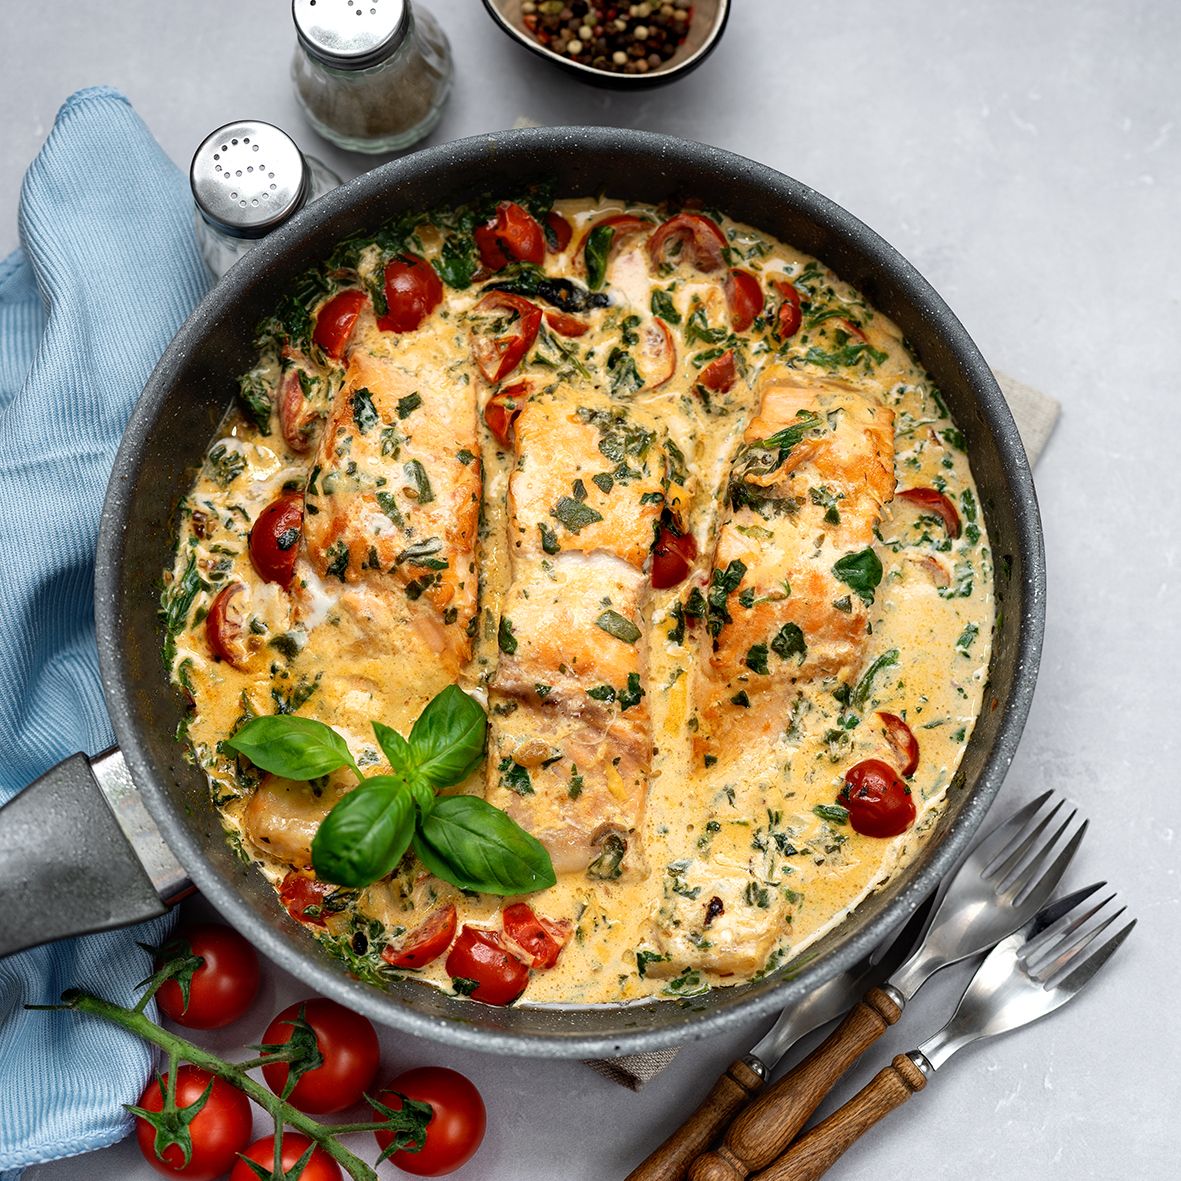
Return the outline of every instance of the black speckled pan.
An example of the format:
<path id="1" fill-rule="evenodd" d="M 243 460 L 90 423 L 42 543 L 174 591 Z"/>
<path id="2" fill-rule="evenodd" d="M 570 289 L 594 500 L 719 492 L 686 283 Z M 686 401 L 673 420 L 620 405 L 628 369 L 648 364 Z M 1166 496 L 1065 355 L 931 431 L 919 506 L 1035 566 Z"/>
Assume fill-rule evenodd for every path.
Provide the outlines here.
<path id="1" fill-rule="evenodd" d="M 124 435 L 105 504 L 97 560 L 96 613 L 107 702 L 132 781 L 113 793 L 97 762 L 94 769 L 127 834 L 137 788 L 166 843 L 194 884 L 258 947 L 309 985 L 378 1021 L 430 1038 L 492 1052 L 553 1057 L 605 1056 L 656 1048 L 724 1032 L 742 1020 L 783 1008 L 859 958 L 926 898 L 969 843 L 998 790 L 1014 754 L 1032 697 L 1043 633 L 1045 581 L 1040 521 L 1030 471 L 1016 427 L 985 361 L 948 307 L 905 259 L 854 217 L 799 182 L 749 160 L 706 146 L 654 134 L 599 128 L 516 130 L 442 145 L 387 164 L 327 195 L 261 244 L 210 293 L 175 337 L 151 377 Z M 798 964 L 764 979 L 686 1001 L 574 1009 L 485 1007 L 407 980 L 385 992 L 355 980 L 283 911 L 269 884 L 230 852 L 201 772 L 186 762 L 173 736 L 185 705 L 162 671 L 157 607 L 160 572 L 171 561 L 175 510 L 252 354 L 253 328 L 302 269 L 325 256 L 339 240 L 404 210 L 460 203 L 485 190 L 512 191 L 526 182 L 553 178 L 561 195 L 609 194 L 651 202 L 691 195 L 820 258 L 900 325 L 938 385 L 965 436 L 995 554 L 998 624 L 983 711 L 936 834 L 915 862 L 818 944 Z M 0 952 L 58 935 L 116 925 L 159 912 L 159 873 L 128 870 L 126 894 L 97 915 L 81 896 L 112 888 L 112 872 L 104 883 L 62 888 L 62 864 L 51 881 L 32 848 L 19 855 L 0 853 L 0 887 L 17 880 L 40 890 L 37 934 L 17 930 L 19 905 L 0 917 Z M 37 782 L 61 815 L 64 792 L 84 789 L 86 766 L 76 759 Z M 24 832 L 39 832 L 26 810 L 36 808 L 36 787 L 27 793 Z M 3 827 L 22 818 L 0 810 L 0 846 L 11 846 Z M 44 899 L 57 897 L 61 917 L 47 923 Z M 131 850 L 115 831 L 109 841 L 130 862 Z M 142 863 L 148 837 L 132 833 Z M 144 880 L 158 883 L 149 898 Z"/>

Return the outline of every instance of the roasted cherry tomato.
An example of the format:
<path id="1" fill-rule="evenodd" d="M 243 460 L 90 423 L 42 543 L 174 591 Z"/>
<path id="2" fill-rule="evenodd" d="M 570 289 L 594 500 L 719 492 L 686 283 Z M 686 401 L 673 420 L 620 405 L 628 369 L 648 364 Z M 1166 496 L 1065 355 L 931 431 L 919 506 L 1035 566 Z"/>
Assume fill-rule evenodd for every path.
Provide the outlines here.
<path id="1" fill-rule="evenodd" d="M 792 283 L 782 280 L 773 280 L 772 284 L 779 292 L 782 298 L 777 317 L 777 334 L 780 339 L 787 340 L 798 331 L 802 323 L 802 310 L 800 294 Z"/>
<path id="2" fill-rule="evenodd" d="M 728 349 L 703 367 L 698 380 L 700 385 L 713 392 L 724 393 L 730 390 L 737 379 L 737 372 L 733 350 Z"/>
<path id="3" fill-rule="evenodd" d="M 560 253 L 566 250 L 573 236 L 573 231 L 569 222 L 560 214 L 551 209 L 543 219 L 544 231 L 549 250 L 553 253 Z"/>
<path id="4" fill-rule="evenodd" d="M 868 342 L 868 337 L 861 327 L 847 318 L 841 317 L 837 321 L 845 330 L 859 339 L 864 342 Z"/>
<path id="5" fill-rule="evenodd" d="M 279 893 L 280 899 L 290 915 L 298 921 L 321 927 L 326 926 L 323 908 L 325 899 L 336 887 L 307 874 L 292 870 L 287 873 L 280 886 Z"/>
<path id="6" fill-rule="evenodd" d="M 848 810 L 850 823 L 855 831 L 866 836 L 885 838 L 896 836 L 907 830 L 916 818 L 916 809 L 909 789 L 894 769 L 881 760 L 869 759 L 859 763 L 846 772 L 844 784 L 837 801 Z"/>
<path id="7" fill-rule="evenodd" d="M 959 515 L 952 501 L 942 493 L 930 487 L 922 487 L 903 490 L 896 493 L 897 498 L 917 506 L 922 512 L 940 517 L 950 538 L 955 539 L 960 536 L 962 527 Z"/>
<path id="8" fill-rule="evenodd" d="M 328 999 L 314 998 L 291 1005 L 278 1014 L 265 1031 L 261 1042 L 268 1045 L 282 1045 L 290 1041 L 294 1031 L 292 1023 L 302 1013 L 314 1033 L 323 1064 L 300 1075 L 288 1100 L 301 1111 L 317 1114 L 333 1113 L 352 1106 L 371 1085 L 379 1064 L 379 1044 L 374 1028 L 367 1019 Z M 277 1094 L 282 1094 L 289 1072 L 288 1062 L 276 1062 L 262 1067 L 266 1084 Z"/>
<path id="9" fill-rule="evenodd" d="M 497 207 L 496 216 L 473 232 L 481 261 L 490 270 L 499 270 L 513 260 L 536 264 L 544 262 L 545 242 L 541 226 L 524 208 L 514 202 L 501 202 Z"/>
<path id="10" fill-rule="evenodd" d="M 561 335 L 567 337 L 577 337 L 586 333 L 590 326 L 586 321 L 581 320 L 574 316 L 554 310 L 546 310 L 545 319 L 548 326 Z"/>
<path id="11" fill-rule="evenodd" d="M 157 965 L 176 954 L 187 952 L 204 960 L 189 976 L 187 1003 L 180 979 L 166 979 L 155 995 L 161 1011 L 179 1025 L 204 1030 L 220 1028 L 242 1017 L 254 1001 L 260 982 L 259 960 L 254 948 L 235 930 L 219 923 L 202 923 L 185 927 L 165 945 Z"/>
<path id="12" fill-rule="evenodd" d="M 461 990 L 477 1000 L 494 1005 L 508 1005 L 520 997 L 526 988 L 529 978 L 529 967 L 507 949 L 500 933 L 465 925 L 446 959 L 446 971 L 453 981 L 461 982 Z"/>
<path id="13" fill-rule="evenodd" d="M 900 773 L 906 778 L 913 776 L 919 764 L 920 756 L 919 745 L 910 727 L 903 719 L 892 713 L 878 711 L 877 717 L 882 722 L 886 737 L 899 762 Z"/>
<path id="14" fill-rule="evenodd" d="M 397 333 L 414 332 L 443 299 L 442 281 L 429 262 L 417 255 L 403 254 L 391 260 L 385 268 L 384 285 L 388 312 L 376 318 L 379 328 Z"/>
<path id="15" fill-rule="evenodd" d="M 407 934 L 398 946 L 388 945 L 382 953 L 383 960 L 395 968 L 416 969 L 427 965 L 445 952 L 454 938 L 457 926 L 457 913 L 454 905 L 448 905 L 437 909 L 419 926 Z"/>
<path id="16" fill-rule="evenodd" d="M 505 908 L 502 915 L 505 937 L 531 958 L 531 966 L 535 969 L 548 969 L 555 965 L 561 952 L 572 936 L 572 924 L 567 920 L 554 921 L 538 915 L 527 903 L 517 903 Z"/>
<path id="17" fill-rule="evenodd" d="M 687 577 L 697 553 L 696 541 L 692 533 L 681 533 L 666 525 L 662 525 L 652 552 L 651 585 L 656 589 L 667 589 L 680 584 Z"/>
<path id="18" fill-rule="evenodd" d="M 717 223 L 704 215 L 693 213 L 680 213 L 664 222 L 649 239 L 648 248 L 653 265 L 660 267 L 668 263 L 670 250 L 675 245 L 679 247 L 672 262 L 689 261 L 697 270 L 708 273 L 717 270 L 724 264 L 725 236 Z"/>
<path id="19" fill-rule="evenodd" d="M 145 1159 L 161 1174 L 185 1178 L 189 1181 L 213 1181 L 227 1173 L 251 1139 L 252 1115 L 248 1098 L 229 1083 L 196 1066 L 184 1065 L 177 1070 L 176 1103 L 178 1108 L 188 1107 L 200 1101 L 206 1089 L 211 1088 L 204 1104 L 188 1124 L 192 1151 L 186 1164 L 180 1144 L 167 1142 L 167 1134 L 160 1134 L 146 1119 L 136 1116 L 136 1135 L 139 1148 Z M 150 1082 L 136 1105 L 153 1113 L 164 1110 L 160 1079 Z M 161 1076 L 166 1083 L 169 1075 Z"/>
<path id="20" fill-rule="evenodd" d="M 236 668 L 244 669 L 251 654 L 245 642 L 245 621 L 242 614 L 242 595 L 246 588 L 242 582 L 233 582 L 222 589 L 214 598 L 209 608 L 204 624 L 207 643 L 214 657 L 225 661 Z"/>
<path id="21" fill-rule="evenodd" d="M 652 318 L 645 327 L 639 355 L 642 365 L 645 389 L 656 389 L 668 382 L 676 374 L 677 362 L 676 346 L 670 328 L 661 318 Z"/>
<path id="22" fill-rule="evenodd" d="M 466 1077 L 453 1070 L 440 1067 L 426 1067 L 407 1071 L 393 1079 L 375 1098 L 395 1111 L 402 1108 L 401 1094 L 411 1100 L 428 1104 L 433 1111 L 426 1128 L 426 1142 L 419 1151 L 400 1150 L 389 1158 L 398 1169 L 419 1176 L 441 1176 L 455 1171 L 472 1158 L 482 1143 L 486 1128 L 486 1109 L 479 1091 Z M 389 1132 L 375 1131 L 375 1137 L 383 1151 L 394 1139 Z"/>
<path id="23" fill-rule="evenodd" d="M 624 240 L 639 232 L 649 230 L 653 224 L 644 218 L 629 214 L 615 214 L 599 219 L 587 228 L 579 244 L 577 253 L 582 259 L 592 287 L 601 286 L 605 278 L 606 268 Z M 603 272 L 599 273 L 587 254 L 587 247 L 595 233 L 607 228 L 612 231 L 606 245 L 606 256 L 602 260 Z"/>
<path id="24" fill-rule="evenodd" d="M 314 427 L 319 415 L 317 408 L 310 402 L 305 393 L 304 378 L 308 375 L 301 361 L 285 364 L 281 381 L 277 406 L 280 430 L 284 440 L 294 452 L 303 453 L 309 449 Z"/>
<path id="25" fill-rule="evenodd" d="M 542 312 L 538 306 L 519 296 L 504 291 L 493 291 L 484 296 L 475 306 L 474 312 L 496 319 L 491 333 L 473 332 L 473 354 L 482 374 L 489 383 L 495 384 L 502 380 L 518 366 L 536 339 L 541 324 Z"/>
<path id="26" fill-rule="evenodd" d="M 274 1180 L 274 1135 L 268 1135 L 254 1142 L 245 1151 L 243 1155 L 246 1159 L 239 1159 L 230 1174 L 229 1181 L 260 1181 L 260 1174 L 250 1167 L 246 1160 L 254 1162 L 266 1170 L 261 1176 Z M 329 1154 L 317 1146 L 312 1152 L 307 1164 L 299 1176 L 301 1181 L 342 1181 L 343 1174 L 340 1168 Z M 308 1137 L 300 1133 L 285 1131 L 283 1135 L 281 1154 L 281 1167 L 285 1175 L 293 1170 L 312 1142 Z"/>
<path id="27" fill-rule="evenodd" d="M 732 267 L 728 272 L 724 288 L 733 331 L 743 332 L 750 328 L 756 318 L 763 309 L 765 300 L 762 289 L 756 277 L 748 271 Z"/>
<path id="28" fill-rule="evenodd" d="M 339 360 L 343 355 L 360 312 L 368 298 L 364 292 L 356 289 L 347 289 L 336 294 L 323 305 L 318 314 L 313 339 L 328 356 Z"/>
<path id="29" fill-rule="evenodd" d="M 529 382 L 521 381 L 503 389 L 489 399 L 484 410 L 484 420 L 500 444 L 507 449 L 512 445 L 514 424 L 529 395 Z"/>
<path id="30" fill-rule="evenodd" d="M 290 588 L 303 524 L 304 500 L 302 493 L 292 492 L 282 495 L 263 509 L 250 530 L 248 546 L 252 563 L 258 573 L 265 581 L 277 583 L 285 589 Z"/>

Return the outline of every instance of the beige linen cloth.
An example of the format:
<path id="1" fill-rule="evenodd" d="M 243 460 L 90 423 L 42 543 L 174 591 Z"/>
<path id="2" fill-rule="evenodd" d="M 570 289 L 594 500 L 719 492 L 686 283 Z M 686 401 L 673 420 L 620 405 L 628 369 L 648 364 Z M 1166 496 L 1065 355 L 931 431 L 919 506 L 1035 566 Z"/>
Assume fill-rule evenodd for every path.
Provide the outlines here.
<path id="1" fill-rule="evenodd" d="M 1016 380 L 999 373 L 994 373 L 1015 420 L 1031 465 L 1036 462 L 1049 438 L 1060 412 L 1060 404 L 1054 399 Z M 644 1053 L 633 1054 L 611 1059 L 587 1061 L 586 1065 L 607 1079 L 637 1091 L 669 1065 L 679 1051 L 675 1048 Z"/>

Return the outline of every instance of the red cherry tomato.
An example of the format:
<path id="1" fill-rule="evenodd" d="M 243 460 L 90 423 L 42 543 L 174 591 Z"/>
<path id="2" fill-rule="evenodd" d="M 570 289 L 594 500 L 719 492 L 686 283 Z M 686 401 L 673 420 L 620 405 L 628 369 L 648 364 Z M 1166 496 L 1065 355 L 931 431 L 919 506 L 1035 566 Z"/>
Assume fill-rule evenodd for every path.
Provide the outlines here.
<path id="1" fill-rule="evenodd" d="M 545 313 L 546 323 L 555 331 L 564 337 L 578 337 L 586 333 L 589 329 L 590 325 L 574 316 L 548 309 Z"/>
<path id="2" fill-rule="evenodd" d="M 850 822 L 854 830 L 863 835 L 881 838 L 897 836 L 906 830 L 916 819 L 916 809 L 909 789 L 894 769 L 880 760 L 870 759 L 859 763 L 846 772 L 844 784 L 838 796 L 838 802 L 848 810 Z"/>
<path id="3" fill-rule="evenodd" d="M 733 330 L 737 332 L 744 332 L 749 328 L 764 307 L 764 294 L 756 277 L 749 272 L 738 268 L 733 268 L 728 271 L 724 289 Z"/>
<path id="4" fill-rule="evenodd" d="M 842 326 L 846 331 L 855 336 L 864 342 L 868 342 L 868 337 L 861 327 L 847 318 L 841 317 L 836 322 Z"/>
<path id="5" fill-rule="evenodd" d="M 494 218 L 473 232 L 481 262 L 491 270 L 500 270 L 511 260 L 540 264 L 544 260 L 545 244 L 541 226 L 522 206 L 512 202 L 500 202 Z"/>
<path id="6" fill-rule="evenodd" d="M 906 778 L 913 776 L 919 764 L 920 756 L 919 744 L 908 724 L 895 714 L 879 711 L 877 715 L 883 726 L 887 740 L 900 764 L 900 773 Z"/>
<path id="7" fill-rule="evenodd" d="M 333 891 L 335 887 L 307 874 L 291 870 L 285 877 L 280 885 L 279 898 L 290 915 L 298 921 L 321 927 L 325 926 L 323 907 L 326 896 Z"/>
<path id="8" fill-rule="evenodd" d="M 341 1169 L 329 1154 L 317 1145 L 300 1176 L 300 1181 L 342 1181 L 343 1175 Z M 310 1138 L 300 1133 L 284 1131 L 281 1152 L 281 1167 L 284 1174 L 293 1169 L 312 1143 Z M 274 1177 L 274 1135 L 268 1135 L 254 1142 L 245 1150 L 244 1157 L 268 1170 L 263 1176 Z M 230 1174 L 229 1181 L 259 1181 L 259 1176 L 244 1159 L 239 1159 Z"/>
<path id="9" fill-rule="evenodd" d="M 648 248 L 653 265 L 660 267 L 667 263 L 670 247 L 679 243 L 679 252 L 674 261 L 686 260 L 698 270 L 707 273 L 717 270 L 724 264 L 725 236 L 717 223 L 704 215 L 693 213 L 680 213 L 664 222 L 649 239 Z"/>
<path id="10" fill-rule="evenodd" d="M 293 492 L 282 495 L 263 509 L 251 528 L 248 545 L 252 563 L 258 573 L 265 581 L 278 583 L 285 589 L 289 588 L 293 576 L 303 522 L 304 502 L 302 493 Z"/>
<path id="11" fill-rule="evenodd" d="M 781 340 L 787 340 L 798 331 L 802 323 L 802 310 L 800 294 L 793 284 L 787 281 L 773 280 L 772 284 L 782 296 L 777 318 L 777 334 Z"/>
<path id="12" fill-rule="evenodd" d="M 439 1067 L 426 1067 L 407 1071 L 393 1079 L 376 1097 L 384 1104 L 395 1110 L 402 1109 L 401 1094 L 411 1100 L 429 1104 L 433 1113 L 427 1125 L 425 1145 L 418 1151 L 400 1150 L 389 1158 L 398 1169 L 419 1176 L 436 1177 L 454 1172 L 473 1157 L 483 1141 L 486 1128 L 486 1109 L 479 1091 L 466 1077 L 450 1069 Z M 376 1130 L 375 1137 L 383 1151 L 394 1140 L 390 1133 Z"/>
<path id="13" fill-rule="evenodd" d="M 288 1099 L 299 1110 L 318 1115 L 340 1111 L 355 1104 L 372 1083 L 379 1064 L 379 1043 L 372 1024 L 365 1018 L 330 1000 L 313 998 L 290 1006 L 274 1018 L 263 1035 L 262 1043 L 278 1045 L 287 1044 L 293 1033 L 292 1021 L 298 1017 L 302 1007 L 304 1017 L 314 1032 L 322 1064 L 300 1076 Z M 264 1081 L 277 1094 L 282 1094 L 290 1069 L 285 1061 L 263 1066 Z"/>
<path id="14" fill-rule="evenodd" d="M 504 909 L 502 919 L 506 937 L 531 958 L 531 966 L 535 969 L 548 969 L 554 966 L 572 934 L 572 924 L 567 920 L 554 921 L 537 915 L 527 903 L 516 903 Z"/>
<path id="15" fill-rule="evenodd" d="M 942 493 L 932 488 L 924 487 L 903 490 L 895 494 L 898 498 L 915 505 L 923 512 L 940 517 L 950 538 L 955 539 L 959 537 L 962 529 L 960 517 L 952 501 Z"/>
<path id="16" fill-rule="evenodd" d="M 241 593 L 245 591 L 245 585 L 240 582 L 233 582 L 222 589 L 213 599 L 205 620 L 205 634 L 207 643 L 215 659 L 223 660 L 238 669 L 244 669 L 249 659 L 250 652 L 245 643 L 245 623 L 242 613 Z"/>
<path id="17" fill-rule="evenodd" d="M 301 454 L 309 449 L 314 426 L 319 416 L 318 411 L 305 395 L 302 376 L 307 374 L 300 362 L 285 367 L 280 387 L 278 403 L 278 415 L 281 434 L 291 450 Z"/>
<path id="18" fill-rule="evenodd" d="M 649 390 L 658 388 L 666 383 L 675 375 L 677 366 L 677 356 L 676 347 L 670 328 L 662 319 L 652 318 L 645 327 L 640 354 L 645 381 L 644 389 Z"/>
<path id="19" fill-rule="evenodd" d="M 193 972 L 189 982 L 187 1005 L 180 984 L 175 977 L 166 981 L 155 994 L 161 1011 L 173 1021 L 186 1027 L 205 1030 L 220 1028 L 242 1017 L 254 1001 L 260 982 L 259 958 L 253 947 L 236 931 L 222 924 L 203 923 L 182 928 L 176 939 L 186 945 L 192 954 L 203 959 L 204 963 Z"/>
<path id="20" fill-rule="evenodd" d="M 528 382 L 521 381 L 503 389 L 489 399 L 484 410 L 484 420 L 500 444 L 508 449 L 513 443 L 513 427 L 529 395 L 530 387 Z"/>
<path id="21" fill-rule="evenodd" d="M 641 231 L 646 231 L 651 228 L 652 223 L 644 218 L 629 214 L 616 214 L 599 219 L 587 227 L 578 245 L 577 254 L 582 259 L 584 268 L 589 271 L 586 261 L 586 248 L 592 235 L 597 228 L 608 226 L 613 230 L 607 249 L 606 265 L 608 265 L 624 240 Z"/>
<path id="22" fill-rule="evenodd" d="M 398 946 L 388 945 L 382 953 L 383 960 L 395 968 L 416 969 L 425 966 L 443 954 L 449 947 L 455 935 L 457 924 L 457 913 L 454 904 L 436 909 L 420 926 L 409 932 Z"/>
<path id="23" fill-rule="evenodd" d="M 724 393 L 729 391 L 737 379 L 737 372 L 733 350 L 728 349 L 702 369 L 698 383 L 713 392 Z"/>
<path id="24" fill-rule="evenodd" d="M 544 228 L 548 247 L 552 253 L 560 253 L 566 250 L 573 236 L 573 231 L 569 222 L 561 215 L 552 209 L 544 217 Z"/>
<path id="25" fill-rule="evenodd" d="M 473 332 L 473 354 L 480 371 L 489 383 L 495 384 L 501 381 L 518 366 L 536 339 L 541 324 L 542 312 L 538 306 L 523 298 L 507 292 L 493 291 L 486 295 L 475 305 L 474 313 L 491 316 L 495 313 L 508 313 L 497 318 L 492 332 Z M 501 327 L 509 330 L 500 333 Z"/>
<path id="26" fill-rule="evenodd" d="M 652 552 L 651 585 L 656 589 L 666 589 L 679 585 L 689 574 L 693 561 L 697 555 L 697 545 L 692 533 L 680 533 L 662 524 Z"/>
<path id="27" fill-rule="evenodd" d="M 397 333 L 414 332 L 443 299 L 442 282 L 433 267 L 424 258 L 411 254 L 403 254 L 391 260 L 385 268 L 384 283 L 388 312 L 376 318 L 379 328 Z"/>
<path id="28" fill-rule="evenodd" d="M 188 1163 L 184 1163 L 183 1153 L 178 1143 L 163 1147 L 158 1157 L 156 1150 L 157 1130 L 141 1117 L 136 1117 L 136 1135 L 139 1148 L 145 1159 L 161 1174 L 185 1178 L 189 1181 L 212 1181 L 223 1176 L 233 1165 L 238 1155 L 250 1142 L 252 1123 L 250 1105 L 245 1095 L 228 1083 L 195 1066 L 183 1065 L 177 1071 L 176 1102 L 178 1107 L 187 1107 L 200 1100 L 207 1087 L 212 1086 L 204 1105 L 188 1125 L 192 1148 Z M 164 1108 L 160 1080 L 151 1082 L 140 1097 L 137 1106 L 151 1112 L 160 1112 Z"/>
<path id="29" fill-rule="evenodd" d="M 340 360 L 348 343 L 357 319 L 368 298 L 364 292 L 356 289 L 347 289 L 334 296 L 323 305 L 318 314 L 313 339 L 328 356 Z"/>
<path id="30" fill-rule="evenodd" d="M 508 1005 L 520 997 L 529 982 L 529 967 L 507 949 L 499 933 L 465 925 L 447 957 L 445 968 L 453 980 L 465 981 L 471 989 L 469 995 L 475 999 L 491 1005 Z"/>

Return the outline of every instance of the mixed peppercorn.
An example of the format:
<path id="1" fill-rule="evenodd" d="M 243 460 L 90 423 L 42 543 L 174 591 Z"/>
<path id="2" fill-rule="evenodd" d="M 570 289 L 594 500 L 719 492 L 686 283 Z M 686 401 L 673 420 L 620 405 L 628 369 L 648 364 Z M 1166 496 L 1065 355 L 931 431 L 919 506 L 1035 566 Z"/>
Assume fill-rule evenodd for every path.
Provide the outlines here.
<path id="1" fill-rule="evenodd" d="M 666 0 L 662 3 L 614 4 L 592 3 L 587 0 L 525 0 L 522 6 L 525 25 L 539 42 L 561 55 L 597 69 L 626 74 L 644 74 L 659 68 L 670 59 L 687 34 L 692 14 L 692 0 Z"/>

